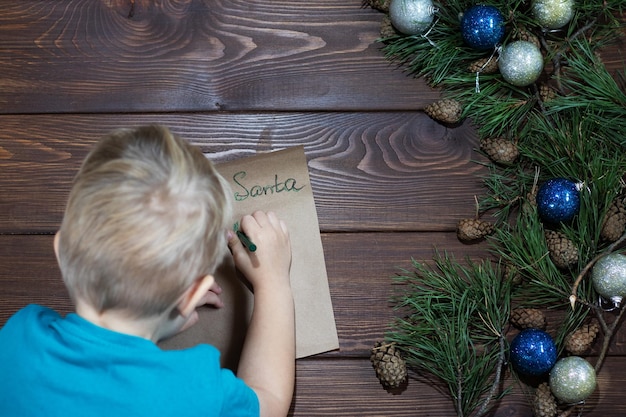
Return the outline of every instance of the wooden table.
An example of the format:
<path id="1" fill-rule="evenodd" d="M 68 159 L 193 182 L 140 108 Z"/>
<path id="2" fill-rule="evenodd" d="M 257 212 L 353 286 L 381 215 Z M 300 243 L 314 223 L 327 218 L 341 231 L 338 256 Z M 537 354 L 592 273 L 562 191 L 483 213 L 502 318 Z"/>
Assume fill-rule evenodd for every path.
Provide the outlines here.
<path id="1" fill-rule="evenodd" d="M 0 324 L 27 303 L 41 303 L 67 314 L 72 308 L 53 257 L 52 237 L 59 225 L 73 175 L 94 141 L 113 128 L 160 122 L 202 148 L 209 158 L 220 161 L 294 145 L 304 145 L 316 200 L 341 350 L 297 361 L 297 388 L 292 407 L 292 416 L 453 416 L 452 402 L 440 392 L 440 387 L 420 377 L 399 394 L 387 393 L 379 384 L 369 363 L 369 349 L 383 336 L 394 315 L 388 300 L 393 291 L 392 278 L 399 268 L 410 267 L 411 259 L 430 260 L 436 247 L 454 253 L 456 257 L 484 258 L 485 245 L 462 245 L 455 236 L 455 222 L 474 213 L 474 196 L 483 193 L 476 135 L 469 122 L 450 128 L 430 120 L 421 110 L 440 95 L 384 59 L 377 41 L 382 14 L 362 6 L 360 0 L 246 1 L 57 0 L 53 2 L 0 0 Z M 599 379 L 599 388 L 589 400 L 589 415 L 618 416 L 626 414 L 621 392 L 626 381 L 625 337 L 619 334 Z M 499 404 L 493 416 L 530 416 L 532 412 L 522 391 L 518 389 Z M 622 47 L 607 54 L 607 65 L 623 69 Z"/>

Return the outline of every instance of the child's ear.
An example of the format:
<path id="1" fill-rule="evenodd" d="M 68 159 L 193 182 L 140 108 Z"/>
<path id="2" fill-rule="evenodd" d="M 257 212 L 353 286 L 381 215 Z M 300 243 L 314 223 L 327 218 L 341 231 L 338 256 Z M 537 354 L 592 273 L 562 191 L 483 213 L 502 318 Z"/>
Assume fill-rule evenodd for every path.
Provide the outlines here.
<path id="1" fill-rule="evenodd" d="M 206 294 L 215 282 L 214 275 L 206 275 L 195 280 L 193 284 L 186 291 L 178 305 L 178 310 L 181 315 L 186 318 L 190 316 L 194 312 L 200 301 Z"/>
<path id="2" fill-rule="evenodd" d="M 59 258 L 59 241 L 60 237 L 59 232 L 58 230 L 55 234 L 53 242 L 53 246 L 56 258 L 57 258 L 57 262 Z"/>

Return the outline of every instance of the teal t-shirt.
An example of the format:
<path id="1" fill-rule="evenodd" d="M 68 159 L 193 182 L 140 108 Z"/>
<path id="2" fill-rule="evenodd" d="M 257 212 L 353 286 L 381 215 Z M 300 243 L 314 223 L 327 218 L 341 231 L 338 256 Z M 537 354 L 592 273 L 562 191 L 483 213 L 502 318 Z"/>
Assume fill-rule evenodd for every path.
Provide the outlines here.
<path id="1" fill-rule="evenodd" d="M 200 345 L 186 350 L 164 351 L 149 340 L 115 332 L 99 327 L 72 313 L 64 318 L 50 309 L 36 305 L 29 305 L 12 316 L 0 331 L 0 415 L 20 417 L 75 417 L 122 416 L 126 417 L 211 416 L 259 416 L 259 403 L 255 392 L 229 370 L 220 368 L 218 349 L 208 345 Z"/>

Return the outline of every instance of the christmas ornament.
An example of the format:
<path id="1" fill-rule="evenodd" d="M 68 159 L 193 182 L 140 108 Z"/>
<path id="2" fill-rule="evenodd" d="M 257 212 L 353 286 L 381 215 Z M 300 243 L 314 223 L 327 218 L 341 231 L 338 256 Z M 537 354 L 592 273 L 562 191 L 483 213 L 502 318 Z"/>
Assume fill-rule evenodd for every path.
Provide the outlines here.
<path id="1" fill-rule="evenodd" d="M 389 16 L 394 27 L 399 31 L 407 35 L 413 35 L 422 34 L 432 23 L 434 16 L 435 9 L 432 0 L 391 0 L 389 7 Z"/>
<path id="2" fill-rule="evenodd" d="M 544 63 L 542 54 L 539 48 L 531 42 L 521 41 L 515 41 L 503 47 L 501 51 L 498 63 L 500 72 L 504 79 L 511 84 L 520 87 L 527 86 L 533 83 L 538 79 L 542 72 Z"/>
<path id="3" fill-rule="evenodd" d="M 548 384 L 544 382 L 539 385 L 536 390 L 533 405 L 534 417 L 554 417 L 558 410 L 556 398 L 553 395 Z"/>
<path id="4" fill-rule="evenodd" d="M 580 206 L 580 198 L 577 184 L 570 180 L 563 178 L 554 178 L 547 181 L 541 185 L 537 193 L 536 202 L 539 215 L 543 221 L 550 223 L 568 222 L 578 213 Z"/>
<path id="5" fill-rule="evenodd" d="M 559 29 L 568 23 L 573 16 L 574 10 L 574 0 L 533 0 L 531 7 L 534 16 L 541 26 L 547 29 Z"/>
<path id="6" fill-rule="evenodd" d="M 493 48 L 500 43 L 505 33 L 505 24 L 503 15 L 496 7 L 484 5 L 477 5 L 471 7 L 464 12 L 461 21 L 461 34 L 466 44 L 475 49 L 481 50 L 485 50 Z"/>
<path id="7" fill-rule="evenodd" d="M 400 353 L 396 348 L 394 343 L 388 343 L 384 344 L 377 341 L 371 351 L 370 360 L 378 378 L 382 385 L 387 388 L 396 388 L 402 384 L 407 378 L 407 371 L 406 364 Z"/>
<path id="8" fill-rule="evenodd" d="M 557 349 L 553 340 L 549 334 L 542 330 L 538 329 L 524 329 L 512 341 L 510 347 L 510 360 L 515 370 L 522 374 L 534 376 L 538 376 L 547 373 L 553 366 L 557 358 Z"/>
<path id="9" fill-rule="evenodd" d="M 619 305 L 626 294 L 626 256 L 616 253 L 611 253 L 599 259 L 593 267 L 591 276 L 594 287 L 599 294 L 603 297 L 610 300 Z"/>
<path id="10" fill-rule="evenodd" d="M 582 402 L 595 390 L 596 384 L 596 374 L 594 369 L 589 362 L 582 358 L 577 356 L 569 356 L 561 359 L 555 364 L 550 373 L 549 382 L 552 392 L 557 399 L 566 404 L 576 404 Z"/>
<path id="11" fill-rule="evenodd" d="M 529 308 L 517 308 L 511 311 L 511 315 L 509 321 L 516 327 L 520 329 L 528 329 L 532 328 L 539 329 L 545 329 L 546 325 L 546 318 L 544 314 L 541 310 L 537 309 Z"/>
<path id="12" fill-rule="evenodd" d="M 546 230 L 545 233 L 546 244 L 548 248 L 550 258 L 557 267 L 562 269 L 566 269 L 578 262 L 579 256 L 578 249 L 572 241 L 565 236 L 562 232 L 551 230 Z"/>

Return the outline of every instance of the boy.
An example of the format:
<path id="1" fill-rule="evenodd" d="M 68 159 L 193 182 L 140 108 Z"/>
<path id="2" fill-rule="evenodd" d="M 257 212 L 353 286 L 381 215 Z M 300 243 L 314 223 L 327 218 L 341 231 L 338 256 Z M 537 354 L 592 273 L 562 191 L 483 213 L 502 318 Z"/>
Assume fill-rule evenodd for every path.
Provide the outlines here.
<path id="1" fill-rule="evenodd" d="M 286 416 L 294 389 L 295 355 L 293 300 L 289 280 L 291 252 L 287 227 L 272 213 L 257 212 L 241 218 L 240 227 L 259 247 L 255 253 L 248 252 L 229 228 L 231 212 L 228 186 L 201 152 L 159 125 L 120 130 L 105 136 L 87 156 L 74 182 L 60 230 L 55 236 L 54 247 L 63 277 L 77 312 L 63 318 L 51 310 L 34 304 L 18 311 L 0 331 L 0 416 L 86 416 Z M 198 319 L 195 308 L 203 304 L 221 308 L 220 289 L 212 275 L 229 247 L 236 265 L 254 287 L 255 305 L 236 376 L 230 370 L 220 369 L 218 352 L 213 346 L 203 345 L 179 351 L 161 351 L 155 342 L 192 326 Z"/>

